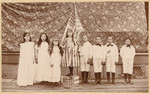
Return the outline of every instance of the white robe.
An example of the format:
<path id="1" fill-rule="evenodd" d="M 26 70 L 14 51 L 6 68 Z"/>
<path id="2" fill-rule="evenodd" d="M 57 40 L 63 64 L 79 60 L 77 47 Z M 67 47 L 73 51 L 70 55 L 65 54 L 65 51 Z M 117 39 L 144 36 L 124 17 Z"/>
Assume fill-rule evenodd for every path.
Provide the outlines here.
<path id="1" fill-rule="evenodd" d="M 33 85 L 34 76 L 33 78 L 34 72 L 34 66 L 33 62 L 34 58 L 34 43 L 32 42 L 27 42 L 20 44 L 20 51 L 19 64 L 18 69 L 17 82 L 18 86 L 22 86 Z"/>
<path id="2" fill-rule="evenodd" d="M 36 82 L 46 81 L 50 81 L 50 70 L 49 57 L 50 59 L 49 52 L 48 51 L 49 47 L 47 42 L 42 42 L 40 46 L 35 48 L 38 50 L 38 58 L 37 71 L 36 78 Z"/>
<path id="3" fill-rule="evenodd" d="M 133 70 L 133 66 L 135 53 L 135 49 L 132 45 L 129 47 L 128 48 L 125 44 L 120 50 L 120 55 L 122 59 L 123 65 L 123 73 L 127 73 L 132 74 Z"/>
<path id="4" fill-rule="evenodd" d="M 116 66 L 115 62 L 118 62 L 119 57 L 118 56 L 118 47 L 113 43 L 112 42 L 112 46 L 107 46 L 108 44 L 108 42 L 105 46 L 105 51 L 106 65 L 106 70 L 107 72 L 111 72 L 115 73 L 116 71 Z"/>
<path id="5" fill-rule="evenodd" d="M 50 82 L 59 82 L 60 81 L 61 73 L 61 66 L 60 68 L 61 62 L 61 58 L 62 58 L 60 53 L 60 49 L 57 47 L 59 46 L 55 47 L 54 46 L 53 51 L 50 57 L 51 57 L 50 60 L 50 64 L 53 64 L 53 67 L 51 67 L 51 73 L 49 74 L 51 74 L 50 78 Z"/>
<path id="6" fill-rule="evenodd" d="M 94 71 L 95 73 L 100 72 L 102 72 L 102 63 L 101 65 L 102 61 L 105 61 L 105 48 L 102 44 L 102 46 L 94 45 L 92 47 L 92 53 L 93 61 Z"/>
<path id="7" fill-rule="evenodd" d="M 90 70 L 90 64 L 87 63 L 89 58 L 91 59 L 92 57 L 92 47 L 91 43 L 87 41 L 87 42 L 84 43 L 82 47 L 81 45 L 79 48 L 80 57 L 80 61 L 81 71 L 85 71 L 89 72 Z"/>

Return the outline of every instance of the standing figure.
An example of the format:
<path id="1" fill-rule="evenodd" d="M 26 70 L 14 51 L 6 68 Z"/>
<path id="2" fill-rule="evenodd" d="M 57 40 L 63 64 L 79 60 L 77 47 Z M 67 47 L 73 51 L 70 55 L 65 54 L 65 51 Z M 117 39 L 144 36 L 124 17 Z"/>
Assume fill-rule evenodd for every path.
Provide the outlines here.
<path id="1" fill-rule="evenodd" d="M 77 45 L 76 39 L 74 37 L 73 33 L 71 29 L 68 29 L 66 37 L 62 43 L 61 41 L 61 47 L 64 48 L 65 48 L 64 59 L 65 66 L 69 67 L 70 73 L 66 75 L 69 76 L 73 76 L 73 69 L 75 65 L 76 61 L 75 60 L 75 45 Z"/>
<path id="2" fill-rule="evenodd" d="M 24 39 L 23 43 L 20 44 L 20 51 L 19 64 L 18 69 L 17 82 L 18 86 L 22 86 L 33 85 L 34 79 L 34 69 L 33 71 L 34 63 L 35 63 L 34 60 L 34 42 L 31 42 L 31 38 L 29 33 L 24 33 L 23 37 Z"/>
<path id="3" fill-rule="evenodd" d="M 103 43 L 100 37 L 97 37 L 96 39 L 96 43 L 93 45 L 92 50 L 93 63 L 94 67 L 95 77 L 95 84 L 101 84 L 101 77 L 102 67 L 102 63 L 105 62 L 105 51 L 104 53 L 105 50 L 103 44 Z"/>
<path id="4" fill-rule="evenodd" d="M 83 44 L 79 47 L 80 61 L 80 65 L 81 69 L 82 79 L 81 84 L 85 83 L 89 83 L 88 80 L 88 75 L 90 68 L 90 64 L 92 56 L 92 46 L 90 42 L 89 42 L 87 37 L 85 34 L 83 37 Z"/>
<path id="5" fill-rule="evenodd" d="M 53 88 L 55 83 L 56 83 L 60 82 L 61 72 L 61 66 L 60 68 L 63 54 L 63 50 L 60 46 L 59 40 L 58 37 L 54 37 L 53 42 L 52 40 L 52 44 L 50 50 L 50 61 L 51 71 L 50 75 L 51 73 L 50 82 L 52 82 L 51 88 L 52 87 Z"/>
<path id="6" fill-rule="evenodd" d="M 131 44 L 131 43 L 130 39 L 126 39 L 125 41 L 125 45 L 123 46 L 122 47 L 120 51 L 120 55 L 122 59 L 123 65 L 123 66 L 124 80 L 125 78 L 124 83 L 125 84 L 129 83 L 130 84 L 134 84 L 132 83 L 131 82 L 131 77 L 133 70 L 133 66 L 135 53 L 135 49 Z M 127 83 L 127 77 L 129 79 Z"/>
<path id="7" fill-rule="evenodd" d="M 113 43 L 113 41 L 112 37 L 108 37 L 108 42 L 105 46 L 106 51 L 105 49 L 106 53 L 105 51 L 106 56 L 105 54 L 106 58 L 105 56 L 106 60 L 106 65 L 107 79 L 107 84 L 110 84 L 110 73 L 112 73 L 112 84 L 115 84 L 115 79 L 116 65 L 118 61 L 118 50 L 117 46 Z"/>
<path id="8" fill-rule="evenodd" d="M 40 36 L 39 40 L 35 48 L 36 50 L 36 61 L 38 62 L 37 69 L 36 80 L 37 82 L 41 82 L 41 84 L 47 84 L 45 83 L 49 82 L 50 78 L 50 72 L 49 57 L 50 59 L 49 52 L 49 44 L 48 35 L 47 37 L 46 33 L 42 33 Z"/>

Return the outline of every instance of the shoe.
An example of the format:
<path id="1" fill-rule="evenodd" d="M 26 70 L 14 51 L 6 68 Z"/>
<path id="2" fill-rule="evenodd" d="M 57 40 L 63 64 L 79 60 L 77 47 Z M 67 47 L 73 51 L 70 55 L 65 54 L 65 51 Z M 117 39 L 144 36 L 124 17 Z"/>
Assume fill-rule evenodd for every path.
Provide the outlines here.
<path id="1" fill-rule="evenodd" d="M 127 84 L 126 80 L 125 82 L 124 80 L 123 84 Z"/>
<path id="2" fill-rule="evenodd" d="M 112 84 L 116 84 L 116 82 L 114 81 L 112 81 Z"/>
<path id="3" fill-rule="evenodd" d="M 84 84 L 84 81 L 81 81 L 80 84 Z"/>
<path id="4" fill-rule="evenodd" d="M 89 81 L 84 82 L 87 84 L 90 84 Z"/>
<path id="5" fill-rule="evenodd" d="M 73 74 L 71 72 L 69 76 L 73 76 Z"/>
<path id="6" fill-rule="evenodd" d="M 70 76 L 70 73 L 66 75 L 66 76 Z"/>
<path id="7" fill-rule="evenodd" d="M 107 81 L 107 84 L 110 84 L 110 81 Z"/>
<path id="8" fill-rule="evenodd" d="M 95 81 L 94 84 L 98 84 L 98 81 Z"/>
<path id="9" fill-rule="evenodd" d="M 98 84 L 102 84 L 101 81 L 98 81 Z"/>
<path id="10" fill-rule="evenodd" d="M 131 82 L 127 82 L 127 84 L 133 85 L 133 83 Z"/>
<path id="11" fill-rule="evenodd" d="M 52 83 L 51 86 L 51 88 L 54 88 L 54 83 Z"/>

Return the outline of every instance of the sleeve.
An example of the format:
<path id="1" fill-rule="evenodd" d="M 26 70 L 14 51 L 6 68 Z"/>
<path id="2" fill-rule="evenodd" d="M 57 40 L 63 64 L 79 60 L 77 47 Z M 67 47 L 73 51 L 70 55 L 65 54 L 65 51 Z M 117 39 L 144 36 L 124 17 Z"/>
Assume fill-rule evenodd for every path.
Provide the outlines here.
<path id="1" fill-rule="evenodd" d="M 93 45 L 89 44 L 89 58 L 92 59 L 92 46 Z"/>
<path id="2" fill-rule="evenodd" d="M 34 48 L 36 49 L 34 50 L 38 50 L 38 45 L 36 44 Z"/>
<path id="3" fill-rule="evenodd" d="M 66 45 L 66 43 L 67 39 L 65 38 L 66 39 L 59 44 L 62 46 L 62 47 Z"/>
<path id="4" fill-rule="evenodd" d="M 121 59 L 123 56 L 123 48 L 125 47 L 121 47 L 120 52 Z"/>
<path id="5" fill-rule="evenodd" d="M 135 53 L 135 48 L 133 46 L 133 58 L 134 58 L 136 51 Z"/>
<path id="6" fill-rule="evenodd" d="M 105 47 L 104 45 L 102 49 L 103 53 L 102 51 L 103 59 L 104 63 L 105 61 L 105 57 L 106 59 L 105 53 L 106 55 Z"/>
<path id="7" fill-rule="evenodd" d="M 93 48 L 94 48 L 92 44 L 91 49 L 91 58 L 93 58 Z"/>
<path id="8" fill-rule="evenodd" d="M 20 46 L 20 51 L 22 47 L 22 44 L 18 45 Z"/>
<path id="9" fill-rule="evenodd" d="M 115 46 L 115 60 L 117 63 L 119 58 L 118 53 L 118 48 L 119 47 Z"/>

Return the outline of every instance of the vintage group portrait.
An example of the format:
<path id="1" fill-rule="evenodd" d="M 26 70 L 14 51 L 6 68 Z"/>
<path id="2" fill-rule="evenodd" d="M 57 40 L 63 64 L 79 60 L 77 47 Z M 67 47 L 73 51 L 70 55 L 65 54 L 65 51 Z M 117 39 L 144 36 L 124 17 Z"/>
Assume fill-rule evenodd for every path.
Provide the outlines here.
<path id="1" fill-rule="evenodd" d="M 44 2 L 40 2 L 1 2 L 1 69 L 1 88 L 2 92 L 99 92 L 112 93 L 110 92 L 121 93 L 141 92 L 148 93 L 149 91 L 149 50 L 148 46 L 149 42 L 149 1 L 131 1 L 127 2 L 123 1 L 106 1 L 72 2 L 61 2 Z"/>

